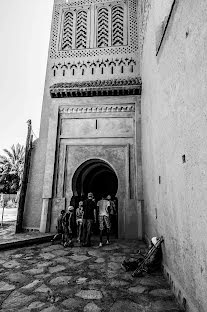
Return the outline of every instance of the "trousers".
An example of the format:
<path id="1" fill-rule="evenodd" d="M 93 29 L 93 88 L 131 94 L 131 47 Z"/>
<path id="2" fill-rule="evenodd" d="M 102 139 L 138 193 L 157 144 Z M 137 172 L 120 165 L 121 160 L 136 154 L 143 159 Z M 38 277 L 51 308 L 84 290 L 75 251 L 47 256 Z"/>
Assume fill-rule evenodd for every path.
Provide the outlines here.
<path id="1" fill-rule="evenodd" d="M 90 244 L 91 242 L 91 231 L 93 220 L 91 219 L 83 219 L 83 244 Z"/>

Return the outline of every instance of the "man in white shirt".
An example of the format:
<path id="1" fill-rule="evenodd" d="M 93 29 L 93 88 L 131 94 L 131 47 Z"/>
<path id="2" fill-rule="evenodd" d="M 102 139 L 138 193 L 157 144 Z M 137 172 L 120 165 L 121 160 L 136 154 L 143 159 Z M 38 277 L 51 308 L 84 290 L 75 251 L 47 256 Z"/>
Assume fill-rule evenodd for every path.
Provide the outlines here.
<path id="1" fill-rule="evenodd" d="M 102 247 L 102 233 L 105 225 L 107 233 L 107 240 L 106 244 L 109 244 L 109 239 L 110 225 L 109 212 L 110 206 L 110 202 L 102 197 L 102 199 L 97 203 L 98 211 L 99 221 L 100 239 L 99 247 Z"/>

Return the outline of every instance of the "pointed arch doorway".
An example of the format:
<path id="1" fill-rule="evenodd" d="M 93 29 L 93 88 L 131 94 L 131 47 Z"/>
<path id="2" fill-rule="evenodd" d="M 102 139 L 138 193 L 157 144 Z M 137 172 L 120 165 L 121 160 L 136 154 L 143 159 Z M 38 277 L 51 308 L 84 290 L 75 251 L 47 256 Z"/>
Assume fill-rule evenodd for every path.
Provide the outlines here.
<path id="1" fill-rule="evenodd" d="M 106 162 L 100 159 L 90 159 L 82 164 L 76 171 L 73 176 L 72 182 L 72 186 L 73 194 L 80 197 L 82 196 L 86 196 L 88 192 L 93 192 L 96 198 L 99 199 L 103 195 L 109 194 L 115 197 L 117 192 L 118 186 L 118 179 L 116 174 L 113 168 Z"/>
<path id="2" fill-rule="evenodd" d="M 96 200 L 97 201 L 104 196 L 110 195 L 115 202 L 117 215 L 112 218 L 113 221 L 111 230 L 112 234 L 117 237 L 118 233 L 118 204 L 116 196 L 118 188 L 118 179 L 114 169 L 106 161 L 99 159 L 90 159 L 81 164 L 77 169 L 74 174 L 72 180 L 72 184 L 73 198 L 76 208 L 79 200 L 86 198 L 88 193 L 91 192 L 93 193 Z"/>

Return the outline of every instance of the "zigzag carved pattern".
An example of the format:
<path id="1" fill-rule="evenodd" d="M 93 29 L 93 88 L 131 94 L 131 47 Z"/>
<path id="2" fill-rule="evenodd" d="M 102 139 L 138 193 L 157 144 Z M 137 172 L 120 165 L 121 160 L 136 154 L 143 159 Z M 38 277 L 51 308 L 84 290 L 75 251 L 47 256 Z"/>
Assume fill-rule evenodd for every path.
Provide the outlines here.
<path id="1" fill-rule="evenodd" d="M 86 48 L 87 38 L 87 12 L 83 10 L 81 12 L 80 10 L 77 14 L 76 39 L 76 48 L 78 49 L 82 49 Z"/>
<path id="2" fill-rule="evenodd" d="M 73 26 L 73 13 L 69 11 L 67 13 L 66 11 L 64 18 L 63 31 L 62 46 L 62 50 L 65 50 L 72 49 L 72 44 Z"/>
<path id="3" fill-rule="evenodd" d="M 123 7 L 119 6 L 117 6 L 112 8 L 112 45 L 115 46 L 123 45 L 124 43 L 124 27 L 123 23 L 124 17 L 124 12 Z"/>
<path id="4" fill-rule="evenodd" d="M 104 7 L 103 7 L 99 9 L 98 14 L 98 37 L 97 41 L 98 43 L 98 47 L 103 47 L 108 46 L 108 8 Z"/>

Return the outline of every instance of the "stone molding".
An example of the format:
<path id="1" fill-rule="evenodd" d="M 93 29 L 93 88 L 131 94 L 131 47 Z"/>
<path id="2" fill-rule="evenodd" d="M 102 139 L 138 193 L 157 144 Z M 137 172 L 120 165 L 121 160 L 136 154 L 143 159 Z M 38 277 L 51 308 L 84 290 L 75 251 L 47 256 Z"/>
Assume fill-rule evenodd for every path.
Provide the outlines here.
<path id="1" fill-rule="evenodd" d="M 128 112 L 135 112 L 135 105 L 133 104 L 130 104 L 126 105 L 113 105 L 95 106 L 84 106 L 68 107 L 70 106 L 65 107 L 61 107 L 59 108 L 59 112 L 62 114 L 66 114 L 93 113 L 105 113 Z"/>
<path id="2" fill-rule="evenodd" d="M 80 82 L 66 83 L 59 83 L 55 84 L 50 87 L 50 93 L 52 98 L 78 97 L 91 96 L 96 96 L 131 95 L 141 95 L 141 77 L 137 78 L 122 79 L 104 80 L 100 80 Z"/>

